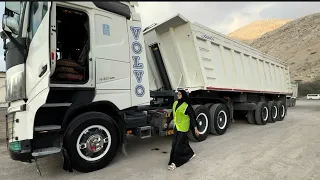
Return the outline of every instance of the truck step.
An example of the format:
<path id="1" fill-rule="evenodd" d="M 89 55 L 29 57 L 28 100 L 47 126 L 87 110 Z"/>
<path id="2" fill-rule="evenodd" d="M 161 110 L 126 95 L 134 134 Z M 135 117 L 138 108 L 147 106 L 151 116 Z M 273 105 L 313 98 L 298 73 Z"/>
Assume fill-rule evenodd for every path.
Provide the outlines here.
<path id="1" fill-rule="evenodd" d="M 34 130 L 37 132 L 48 131 L 57 131 L 61 129 L 61 126 L 57 125 L 46 125 L 44 126 L 35 126 Z"/>
<path id="2" fill-rule="evenodd" d="M 152 136 L 152 127 L 150 126 L 145 126 L 141 127 L 138 127 L 137 130 L 137 136 L 141 138 L 142 139 L 148 138 Z"/>
<path id="3" fill-rule="evenodd" d="M 32 156 L 35 157 L 43 157 L 45 156 L 54 154 L 59 153 L 61 152 L 61 148 L 55 147 L 48 147 L 50 148 L 37 149 L 32 152 Z"/>

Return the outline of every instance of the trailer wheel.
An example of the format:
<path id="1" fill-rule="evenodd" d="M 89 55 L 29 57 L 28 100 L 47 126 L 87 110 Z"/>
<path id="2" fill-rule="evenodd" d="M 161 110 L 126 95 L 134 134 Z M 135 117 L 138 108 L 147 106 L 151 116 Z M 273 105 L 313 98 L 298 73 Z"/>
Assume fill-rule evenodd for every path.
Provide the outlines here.
<path id="1" fill-rule="evenodd" d="M 193 108 L 195 113 L 195 117 L 198 124 L 199 136 L 196 136 L 194 129 L 190 129 L 187 134 L 188 138 L 192 141 L 199 142 L 206 140 L 206 139 L 208 136 L 210 131 L 209 128 L 211 126 L 209 126 L 211 122 L 210 121 L 210 115 L 209 111 L 205 106 L 201 105 L 194 105 Z"/>
<path id="2" fill-rule="evenodd" d="M 273 123 L 277 121 L 279 116 L 277 105 L 274 101 L 269 101 L 268 104 L 269 114 L 268 121 L 269 123 Z"/>
<path id="3" fill-rule="evenodd" d="M 74 118 L 71 123 L 68 127 L 64 137 L 64 146 L 68 152 L 71 161 L 72 167 L 76 170 L 80 172 L 90 172 L 101 169 L 105 167 L 113 160 L 116 155 L 119 144 L 119 131 L 117 126 L 113 119 L 109 116 L 103 113 L 97 112 L 88 112 L 80 115 Z"/>
<path id="4" fill-rule="evenodd" d="M 267 122 L 269 115 L 269 110 L 267 104 L 268 103 L 263 102 L 259 102 L 257 105 L 257 109 L 255 111 L 255 119 L 258 125 L 263 125 L 267 124 Z"/>
<path id="5" fill-rule="evenodd" d="M 247 120 L 249 124 L 257 124 L 255 120 L 255 113 L 254 112 L 256 111 L 248 111 L 247 114 Z"/>
<path id="6" fill-rule="evenodd" d="M 285 103 L 284 103 L 281 101 L 277 101 L 277 106 L 279 114 L 278 122 L 279 121 L 285 120 L 283 119 L 285 118 L 287 111 L 287 107 L 286 109 Z"/>
<path id="7" fill-rule="evenodd" d="M 294 99 L 293 102 L 293 108 L 296 104 L 296 99 Z"/>
<path id="8" fill-rule="evenodd" d="M 209 110 L 211 117 L 211 126 L 209 126 L 210 132 L 215 135 L 223 135 L 226 131 L 228 127 L 229 123 L 229 117 L 228 108 L 223 104 L 219 103 L 217 104 L 213 104 L 209 109 Z"/>

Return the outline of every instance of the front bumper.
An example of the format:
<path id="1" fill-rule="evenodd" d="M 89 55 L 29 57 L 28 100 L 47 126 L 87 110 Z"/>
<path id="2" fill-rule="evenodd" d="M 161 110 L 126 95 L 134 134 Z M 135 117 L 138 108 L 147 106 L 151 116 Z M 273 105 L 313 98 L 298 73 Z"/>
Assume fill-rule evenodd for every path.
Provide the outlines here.
<path id="1" fill-rule="evenodd" d="M 20 147 L 21 149 L 17 151 L 11 149 L 10 144 L 9 142 L 8 147 L 8 148 L 10 156 L 13 160 L 25 162 L 31 162 L 32 158 L 31 151 L 31 140 L 25 140 L 21 141 L 15 141 L 20 143 Z"/>
<path id="2" fill-rule="evenodd" d="M 21 132 L 21 128 L 17 129 L 17 126 L 21 124 L 22 121 L 26 121 L 25 120 L 20 118 L 26 115 L 24 114 L 23 114 L 25 110 L 25 105 L 23 104 L 24 105 L 14 106 L 16 107 L 9 106 L 7 111 L 6 120 L 6 131 L 7 145 L 10 156 L 13 160 L 15 160 L 25 162 L 30 162 L 32 158 L 31 153 L 31 141 L 32 140 L 28 139 L 21 140 L 18 135 L 19 133 L 17 132 Z"/>

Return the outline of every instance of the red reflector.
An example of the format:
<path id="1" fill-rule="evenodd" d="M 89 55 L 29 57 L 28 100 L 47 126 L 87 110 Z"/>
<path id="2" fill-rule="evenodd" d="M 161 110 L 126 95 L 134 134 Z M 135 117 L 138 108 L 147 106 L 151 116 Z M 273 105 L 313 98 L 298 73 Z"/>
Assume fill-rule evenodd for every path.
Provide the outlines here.
<path id="1" fill-rule="evenodd" d="M 55 55 L 53 54 L 55 53 L 51 52 L 51 60 L 54 60 Z"/>

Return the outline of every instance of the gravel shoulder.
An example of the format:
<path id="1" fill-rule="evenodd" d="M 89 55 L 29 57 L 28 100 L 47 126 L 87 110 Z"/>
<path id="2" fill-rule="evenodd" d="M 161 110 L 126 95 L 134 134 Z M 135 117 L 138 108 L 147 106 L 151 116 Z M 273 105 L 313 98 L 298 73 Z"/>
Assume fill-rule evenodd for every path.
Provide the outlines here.
<path id="1" fill-rule="evenodd" d="M 171 172 L 167 170 L 167 163 L 169 156 L 171 141 L 171 137 L 155 137 L 143 140 L 134 138 L 130 138 L 128 148 L 129 156 L 126 157 L 119 153 L 112 163 L 107 167 L 101 170 L 85 174 L 77 172 L 69 173 L 62 169 L 62 156 L 58 155 L 41 159 L 39 161 L 43 176 L 41 179 L 77 180 L 94 179 L 129 179 L 134 180 L 151 179 L 155 180 L 172 179 L 199 179 L 203 180 L 208 179 L 212 180 L 217 179 L 244 179 L 248 180 L 253 179 L 273 179 L 277 180 L 286 179 L 291 180 L 300 179 L 320 179 L 320 101 L 314 101 L 298 100 L 296 107 L 289 108 L 287 117 L 283 122 L 270 123 L 265 126 L 251 125 L 242 120 L 237 121 L 231 125 L 226 134 L 219 136 L 210 135 L 205 142 L 199 143 L 191 143 L 192 147 L 197 154 L 196 158 L 183 166 Z M 4 111 L 1 109 L 0 130 L 0 175 L 0 180 L 20 180 L 18 179 L 29 180 L 40 179 L 39 175 L 37 174 L 35 164 L 25 164 L 11 160 L 7 152 L 5 140 L 5 134 Z M 154 148 L 159 148 L 159 150 L 150 150 Z"/>

